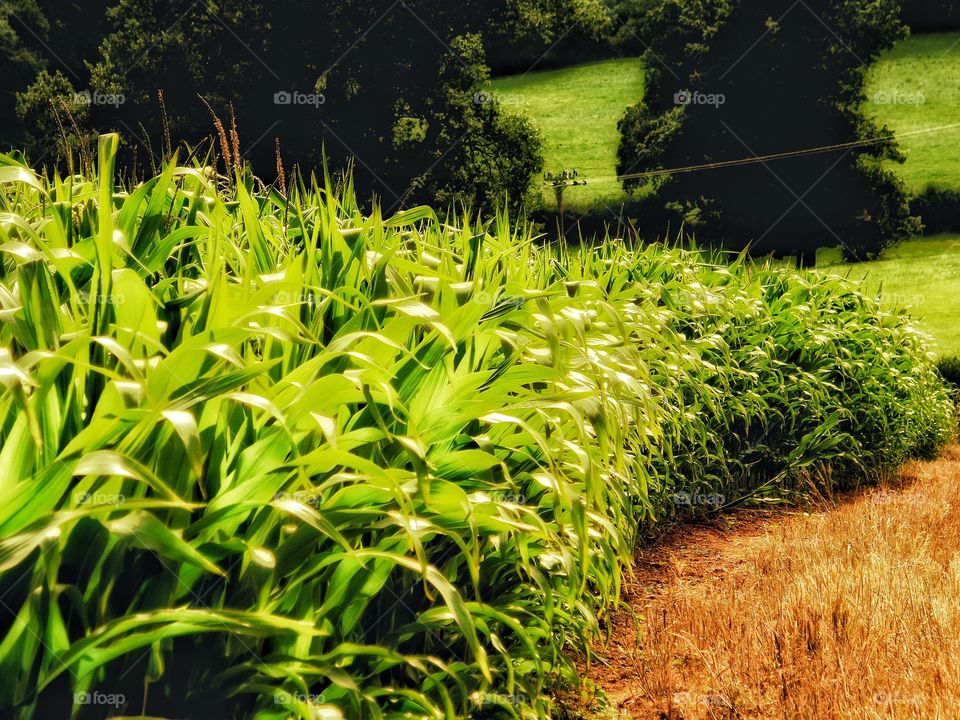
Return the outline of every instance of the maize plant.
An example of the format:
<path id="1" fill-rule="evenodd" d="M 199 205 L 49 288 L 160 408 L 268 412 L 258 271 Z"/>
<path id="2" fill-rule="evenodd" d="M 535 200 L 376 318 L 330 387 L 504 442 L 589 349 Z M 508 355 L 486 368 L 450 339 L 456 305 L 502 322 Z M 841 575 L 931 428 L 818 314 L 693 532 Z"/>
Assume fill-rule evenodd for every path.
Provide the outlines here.
<path id="1" fill-rule="evenodd" d="M 556 713 L 555 690 L 579 682 L 576 662 L 601 634 L 638 540 L 666 518 L 716 511 L 736 503 L 787 500 L 813 483 L 836 485 L 873 480 L 913 456 L 934 454 L 954 432 L 953 403 L 919 334 L 904 313 L 886 311 L 849 281 L 677 249 L 607 240 L 592 248 L 543 247 L 529 228 L 502 215 L 488 222 L 415 208 L 389 218 L 361 212 L 349 189 L 302 178 L 284 195 L 242 170 L 227 181 L 200 167 L 169 163 L 160 175 L 128 189 L 115 186 L 116 135 L 101 137 L 97 170 L 85 176 L 40 176 L 9 157 L 0 157 L 0 716 L 7 718 L 547 718 Z"/>

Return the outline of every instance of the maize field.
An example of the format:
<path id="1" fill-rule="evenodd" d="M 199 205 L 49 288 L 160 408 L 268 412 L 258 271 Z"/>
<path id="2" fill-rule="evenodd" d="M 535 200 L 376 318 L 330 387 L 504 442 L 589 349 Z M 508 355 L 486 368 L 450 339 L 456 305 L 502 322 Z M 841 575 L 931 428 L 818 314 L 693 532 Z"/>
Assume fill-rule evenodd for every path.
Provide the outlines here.
<path id="1" fill-rule="evenodd" d="M 158 176 L 126 189 L 114 180 L 118 136 L 104 135 L 95 169 L 74 177 L 42 176 L 7 156 L 0 161 L 0 718 L 80 718 L 544 718 L 562 715 L 556 694 L 579 687 L 578 663 L 602 634 L 637 545 L 662 523 L 747 503 L 786 502 L 812 488 L 829 489 L 878 479 L 912 457 L 932 457 L 954 434 L 954 402 L 908 315 L 884 310 L 853 283 L 698 251 L 610 239 L 594 247 L 544 246 L 526 224 L 411 208 L 389 218 L 361 211 L 349 186 L 300 178 L 287 190 L 262 184 L 246 169 L 228 178 L 171 161 Z"/>

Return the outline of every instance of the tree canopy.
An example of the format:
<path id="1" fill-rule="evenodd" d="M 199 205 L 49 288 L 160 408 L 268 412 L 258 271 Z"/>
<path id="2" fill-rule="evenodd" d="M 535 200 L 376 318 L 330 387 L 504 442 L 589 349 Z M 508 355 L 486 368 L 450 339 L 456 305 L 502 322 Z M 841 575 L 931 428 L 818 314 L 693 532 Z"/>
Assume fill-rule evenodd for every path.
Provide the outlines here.
<path id="1" fill-rule="evenodd" d="M 909 216 L 905 194 L 894 174 L 879 167 L 882 159 L 901 159 L 889 129 L 877 127 L 860 113 L 865 69 L 904 33 L 896 0 L 791 3 L 787 0 L 756 2 L 709 0 L 698 4 L 668 0 L 651 6 L 644 17 L 644 36 L 649 38 L 645 101 L 630 109 L 621 122 L 622 140 L 617 171 L 622 175 L 690 167 L 841 145 L 837 150 L 657 177 L 653 184 L 665 203 L 703 239 L 764 252 L 798 253 L 810 260 L 817 247 L 841 245 L 850 257 L 868 258 L 885 245 L 918 230 L 917 221 Z M 625 181 L 633 189 L 648 182 L 646 176 Z"/>
<path id="2" fill-rule="evenodd" d="M 925 32 L 955 30 L 960 27 L 960 2 L 956 0 L 903 0 L 902 20 L 915 31 Z"/>
<path id="3" fill-rule="evenodd" d="M 289 0 L 273 3 L 232 0 L 198 3 L 188 0 L 114 0 L 105 14 L 106 29 L 95 52 L 88 54 L 89 89 L 78 86 L 83 80 L 48 61 L 49 73 L 21 93 L 21 117 L 40 129 L 39 145 L 60 130 L 47 116 L 53 93 L 56 108 L 75 92 L 86 90 L 96 97 L 123 98 L 123 103 L 93 104 L 78 115 L 94 130 L 117 129 L 138 151 L 140 159 L 162 154 L 164 134 L 193 143 L 214 135 L 213 112 L 229 128 L 235 118 L 244 156 L 262 170 L 275 166 L 275 138 L 279 138 L 284 162 L 315 170 L 326 158 L 334 169 L 353 163 L 359 188 L 379 195 L 387 208 L 420 199 L 454 197 L 480 205 L 500 203 L 505 195 L 520 200 L 543 163 L 534 126 L 505 112 L 485 90 L 489 75 L 487 55 L 489 48 L 522 47 L 527 54 L 541 53 L 569 34 L 597 36 L 605 30 L 609 15 L 601 0 L 479 0 L 442 4 L 420 0 L 345 0 L 335 3 Z"/>

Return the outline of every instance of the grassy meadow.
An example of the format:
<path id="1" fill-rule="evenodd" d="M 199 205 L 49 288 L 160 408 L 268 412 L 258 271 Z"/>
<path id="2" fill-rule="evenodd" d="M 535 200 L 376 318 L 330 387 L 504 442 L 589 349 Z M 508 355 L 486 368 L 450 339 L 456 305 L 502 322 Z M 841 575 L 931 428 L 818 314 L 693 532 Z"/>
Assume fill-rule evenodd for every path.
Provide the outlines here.
<path id="1" fill-rule="evenodd" d="M 571 209 L 584 209 L 600 203 L 613 205 L 623 200 L 624 194 L 616 180 L 616 154 L 619 141 L 618 121 L 626 108 L 643 98 L 643 67 L 639 57 L 591 63 L 562 69 L 534 72 L 519 76 L 497 78 L 493 84 L 494 93 L 506 107 L 529 116 L 543 135 L 547 171 L 577 170 L 586 175 L 587 180 L 605 178 L 605 182 L 569 189 L 565 197 L 565 205 Z M 547 207 L 556 207 L 552 192 L 546 192 L 543 199 Z"/>
<path id="2" fill-rule="evenodd" d="M 884 55 L 868 72 L 867 100 L 863 112 L 901 134 L 945 126 L 960 124 L 960 32 L 913 36 L 898 43 L 896 47 Z M 960 127 L 943 132 L 904 138 L 899 143 L 908 160 L 902 165 L 892 165 L 893 169 L 903 178 L 910 192 L 919 193 L 931 182 L 960 190 Z"/>
<path id="3" fill-rule="evenodd" d="M 886 306 L 908 308 L 919 328 L 933 337 L 935 350 L 942 355 L 960 355 L 960 238 L 953 236 L 936 236 L 916 239 L 888 249 L 881 260 L 850 265 L 834 264 L 835 257 L 830 253 L 821 253 L 818 267 L 827 273 L 838 273 L 856 280 L 863 280 L 866 291 L 878 294 Z"/>
<path id="4" fill-rule="evenodd" d="M 694 252 L 608 240 L 592 248 L 542 247 L 524 226 L 437 216 L 424 206 L 387 218 L 361 213 L 351 193 L 299 178 L 282 189 L 263 185 L 246 170 L 219 176 L 210 168 L 167 164 L 160 174 L 132 188 L 114 184 L 115 135 L 101 137 L 97 167 L 75 177 L 44 177 L 0 155 L 0 591 L 8 610 L 0 636 L 0 716 L 7 718 L 199 717 L 301 720 L 356 718 L 549 718 L 563 713 L 555 697 L 583 681 L 575 657 L 601 636 L 639 539 L 668 520 L 706 515 L 740 503 L 782 501 L 888 475 L 910 457 L 935 455 L 954 430 L 954 402 L 906 315 L 883 308 L 847 281 L 747 262 L 717 263 Z"/>

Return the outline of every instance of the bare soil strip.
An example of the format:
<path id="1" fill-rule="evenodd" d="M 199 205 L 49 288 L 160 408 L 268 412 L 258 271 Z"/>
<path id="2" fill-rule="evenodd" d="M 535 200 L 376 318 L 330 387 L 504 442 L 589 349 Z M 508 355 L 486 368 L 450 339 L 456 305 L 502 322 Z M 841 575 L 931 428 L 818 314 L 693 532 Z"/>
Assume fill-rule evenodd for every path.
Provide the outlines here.
<path id="1" fill-rule="evenodd" d="M 867 490 L 810 511 L 744 510 L 701 526 L 678 527 L 654 545 L 638 553 L 634 578 L 628 583 L 625 600 L 630 607 L 611 618 L 611 635 L 588 674 L 609 700 L 592 702 L 592 717 L 683 720 L 730 718 L 960 718 L 960 448 L 954 448 L 937 461 L 907 466 L 895 486 Z"/>

